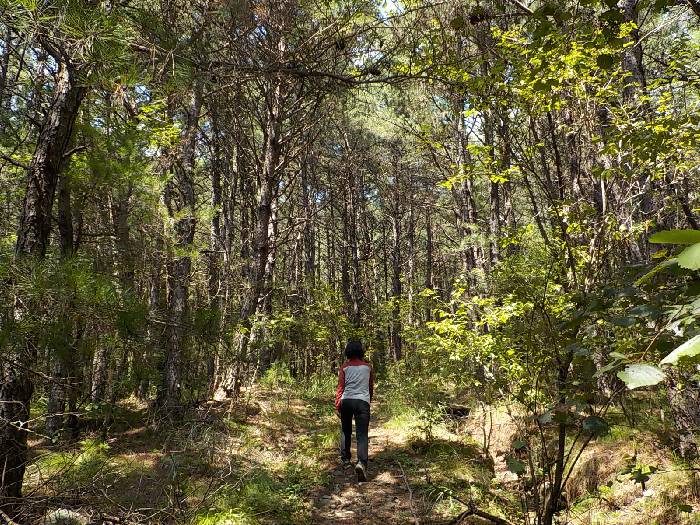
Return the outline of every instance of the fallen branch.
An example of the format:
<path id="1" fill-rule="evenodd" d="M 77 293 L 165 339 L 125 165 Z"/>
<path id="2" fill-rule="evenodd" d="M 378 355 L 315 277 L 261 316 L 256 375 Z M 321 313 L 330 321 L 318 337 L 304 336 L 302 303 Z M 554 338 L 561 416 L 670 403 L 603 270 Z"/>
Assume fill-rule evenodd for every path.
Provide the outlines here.
<path id="1" fill-rule="evenodd" d="M 5 512 L 0 509 L 0 519 L 2 524 L 5 525 L 19 525 L 19 524 L 11 519 Z"/>
<path id="2" fill-rule="evenodd" d="M 402 476 L 408 492 L 409 496 L 409 508 L 415 522 L 419 524 L 419 519 L 415 511 L 413 504 L 413 492 L 408 481 L 408 479 L 401 463 L 397 461 L 398 466 L 401 470 Z"/>
<path id="3" fill-rule="evenodd" d="M 498 525 L 513 525 L 512 523 L 504 519 L 481 510 L 477 508 L 471 503 L 468 510 L 462 513 L 452 520 L 448 525 L 458 525 L 463 520 L 467 517 L 472 516 L 476 516 L 492 522 Z"/>

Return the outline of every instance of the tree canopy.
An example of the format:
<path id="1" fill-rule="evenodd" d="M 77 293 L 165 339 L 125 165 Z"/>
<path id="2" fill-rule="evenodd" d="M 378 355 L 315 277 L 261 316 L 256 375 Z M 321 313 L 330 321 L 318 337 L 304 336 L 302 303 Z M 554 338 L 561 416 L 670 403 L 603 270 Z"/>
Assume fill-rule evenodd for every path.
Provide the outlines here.
<path id="1" fill-rule="evenodd" d="M 346 340 L 360 338 L 394 401 L 420 408 L 428 429 L 454 404 L 506 408 L 518 428 L 503 452 L 517 502 L 494 513 L 498 498 L 471 499 L 470 511 L 492 521 L 505 514 L 512 523 L 564 524 L 566 487 L 592 443 L 614 432 L 618 410 L 634 425 L 626 404 L 655 398 L 670 436 L 667 448 L 696 470 L 700 432 L 698 372 L 700 296 L 700 3 L 694 0 L 256 0 L 49 0 L 1 0 L 0 5 L 0 355 L 0 519 L 29 521 L 36 509 L 23 490 L 39 439 L 58 447 L 93 432 L 108 441 L 118 408 L 130 400 L 169 422 L 210 400 L 240 400 L 273 378 L 304 386 L 335 374 Z M 634 457 L 628 473 L 643 486 L 653 472 Z"/>

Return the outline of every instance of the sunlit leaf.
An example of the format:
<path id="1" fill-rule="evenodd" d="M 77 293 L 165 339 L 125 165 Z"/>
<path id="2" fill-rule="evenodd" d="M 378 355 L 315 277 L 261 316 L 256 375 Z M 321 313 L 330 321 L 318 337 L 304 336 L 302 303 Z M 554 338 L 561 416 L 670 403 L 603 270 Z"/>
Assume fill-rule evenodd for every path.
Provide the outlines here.
<path id="1" fill-rule="evenodd" d="M 638 286 L 648 281 L 655 275 L 665 269 L 675 265 L 679 262 L 677 258 L 672 258 L 657 265 L 650 271 L 638 279 L 634 284 Z"/>
<path id="2" fill-rule="evenodd" d="M 583 421 L 583 430 L 587 433 L 594 436 L 600 436 L 604 435 L 608 433 L 610 429 L 609 425 L 601 418 L 597 416 L 587 416 Z"/>
<path id="3" fill-rule="evenodd" d="M 683 268 L 692 270 L 696 270 L 700 269 L 700 242 L 687 247 L 677 258 L 678 265 Z"/>
<path id="4" fill-rule="evenodd" d="M 508 470 L 516 474 L 522 474 L 526 472 L 526 468 L 524 463 L 512 457 L 508 457 L 506 460 Z"/>
<path id="5" fill-rule="evenodd" d="M 682 244 L 686 245 L 700 243 L 700 230 L 684 230 L 677 229 L 673 230 L 669 230 L 658 232 L 649 237 L 649 243 L 666 244 Z"/>
<path id="6" fill-rule="evenodd" d="M 617 377 L 625 383 L 630 390 L 646 386 L 653 386 L 659 383 L 665 379 L 665 374 L 656 366 L 648 364 L 631 364 L 621 371 L 617 373 Z"/>
<path id="7" fill-rule="evenodd" d="M 660 365 L 676 365 L 681 358 L 689 358 L 700 354 L 700 335 L 697 335 L 690 339 L 675 349 L 660 362 Z"/>

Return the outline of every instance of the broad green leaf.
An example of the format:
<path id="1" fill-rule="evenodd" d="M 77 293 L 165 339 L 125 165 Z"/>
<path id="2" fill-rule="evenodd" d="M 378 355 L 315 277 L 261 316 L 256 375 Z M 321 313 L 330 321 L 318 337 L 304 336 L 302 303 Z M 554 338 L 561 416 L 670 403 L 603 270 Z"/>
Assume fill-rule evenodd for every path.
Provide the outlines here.
<path id="1" fill-rule="evenodd" d="M 693 357 L 700 354 L 700 335 L 697 335 L 690 339 L 675 349 L 660 362 L 660 365 L 674 365 L 678 363 L 679 359 L 686 357 L 686 358 Z"/>
<path id="2" fill-rule="evenodd" d="M 583 421 L 583 430 L 587 433 L 594 436 L 600 436 L 604 435 L 608 433 L 610 429 L 608 424 L 601 418 L 597 416 L 587 416 Z"/>
<path id="3" fill-rule="evenodd" d="M 668 244 L 681 244 L 686 245 L 700 243 L 700 230 L 683 230 L 678 229 L 674 230 L 669 230 L 658 232 L 649 237 L 649 243 Z"/>
<path id="4" fill-rule="evenodd" d="M 638 286 L 651 279 L 651 278 L 662 270 L 678 263 L 678 258 L 673 258 L 668 260 L 664 261 L 656 266 L 650 271 L 638 279 L 634 284 Z"/>
<path id="5" fill-rule="evenodd" d="M 602 69 L 609 69 L 613 67 L 619 58 L 614 55 L 608 54 L 601 54 L 596 58 L 596 62 L 598 66 Z"/>
<path id="6" fill-rule="evenodd" d="M 610 320 L 611 323 L 617 326 L 625 327 L 629 327 L 633 325 L 637 322 L 635 318 L 631 317 L 617 317 Z"/>
<path id="7" fill-rule="evenodd" d="M 646 304 L 644 305 L 639 305 L 630 309 L 628 312 L 631 315 L 637 317 L 649 317 L 655 315 L 659 313 L 657 309 L 650 305 Z"/>
<path id="8" fill-rule="evenodd" d="M 700 269 L 700 242 L 687 247 L 677 258 L 678 264 L 680 267 L 692 270 L 696 270 Z"/>
<path id="9" fill-rule="evenodd" d="M 518 450 L 519 450 L 526 447 L 527 445 L 527 443 L 525 441 L 521 440 L 515 440 L 512 444 L 513 449 Z"/>
<path id="10" fill-rule="evenodd" d="M 645 483 L 650 480 L 650 476 L 642 470 L 638 468 L 638 470 L 633 471 L 630 476 L 630 479 L 639 484 Z"/>
<path id="11" fill-rule="evenodd" d="M 508 470 L 514 473 L 519 475 L 525 473 L 526 469 L 525 464 L 518 460 L 509 456 L 506 460 Z"/>
<path id="12" fill-rule="evenodd" d="M 630 390 L 646 386 L 652 386 L 657 384 L 664 380 L 665 374 L 656 366 L 648 364 L 633 364 L 627 366 L 624 370 L 617 373 L 618 378 L 624 382 Z"/>

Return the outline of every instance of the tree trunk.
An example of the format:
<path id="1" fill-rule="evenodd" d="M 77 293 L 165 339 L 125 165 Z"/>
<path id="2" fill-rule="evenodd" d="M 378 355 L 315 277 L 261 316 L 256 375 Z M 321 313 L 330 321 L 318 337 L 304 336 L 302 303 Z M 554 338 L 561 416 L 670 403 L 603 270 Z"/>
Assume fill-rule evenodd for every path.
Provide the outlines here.
<path id="1" fill-rule="evenodd" d="M 428 209 L 426 219 L 426 255 L 425 278 L 425 288 L 431 290 L 433 289 L 433 240 L 432 217 L 430 210 Z M 425 309 L 425 317 L 426 321 L 431 321 L 432 317 L 432 307 L 430 299 L 426 299 L 427 303 Z"/>
<path id="2" fill-rule="evenodd" d="M 361 183 L 358 183 L 357 178 L 354 173 L 351 176 L 349 216 L 350 223 L 349 224 L 348 237 L 352 261 L 351 300 L 352 304 L 351 319 L 354 327 L 360 327 L 362 321 L 361 316 L 362 291 L 360 283 L 361 275 L 361 270 L 359 257 L 358 234 L 358 221 L 359 195 L 361 191 Z"/>
<path id="3" fill-rule="evenodd" d="M 668 384 L 669 384 L 667 394 L 671 412 L 678 435 L 679 454 L 686 460 L 691 460 L 698 457 L 698 439 L 700 435 L 700 389 L 691 377 L 693 374 L 676 370 L 667 372 Z"/>
<path id="4" fill-rule="evenodd" d="M 148 399 L 151 387 L 150 374 L 147 367 L 153 356 L 158 355 L 158 350 L 162 347 L 163 335 L 162 325 L 160 323 L 162 310 L 161 306 L 163 257 L 163 238 L 161 230 L 155 233 L 154 248 L 152 253 L 148 283 L 148 320 L 145 346 L 141 358 L 141 365 L 138 389 L 138 397 L 143 400 Z"/>
<path id="5" fill-rule="evenodd" d="M 250 335 L 241 334 L 239 338 L 239 347 L 237 369 L 234 375 L 233 394 L 237 395 L 242 385 L 244 366 L 248 358 L 249 347 L 255 344 L 253 327 L 254 321 L 264 314 L 264 295 L 266 284 L 266 270 L 270 248 L 270 225 L 274 197 L 279 178 L 278 167 L 281 155 L 282 109 L 282 87 L 279 77 L 275 83 L 270 96 L 264 132 L 265 136 L 264 157 L 262 171 L 260 175 L 255 218 L 255 224 L 253 229 L 252 264 L 250 271 L 248 292 L 242 303 L 240 318 L 241 325 L 245 327 Z"/>
<path id="6" fill-rule="evenodd" d="M 315 257 L 316 259 L 315 247 L 314 208 L 311 191 L 312 189 L 309 174 L 309 167 L 306 162 L 302 168 L 301 176 L 303 213 L 304 219 L 303 232 L 304 274 L 305 286 L 307 298 L 310 298 L 310 291 L 315 287 Z"/>
<path id="7" fill-rule="evenodd" d="M 168 289 L 167 310 L 167 322 L 165 334 L 165 347 L 166 355 L 160 405 L 170 408 L 176 408 L 180 406 L 182 357 L 186 340 L 189 303 L 188 299 L 191 264 L 191 257 L 187 252 L 192 249 L 195 231 L 195 216 L 194 169 L 196 138 L 201 108 L 201 85 L 197 83 L 190 94 L 190 104 L 185 111 L 182 135 L 173 168 L 173 176 L 166 188 L 164 198 L 170 216 L 174 221 L 175 251 L 168 262 L 167 285 Z"/>
<path id="8" fill-rule="evenodd" d="M 556 456 L 554 459 L 554 477 L 551 484 L 546 502 L 542 521 L 543 525 L 552 525 L 556 515 L 560 510 L 567 450 L 566 446 L 567 424 L 564 418 L 557 426 L 557 443 Z M 567 411 L 567 398 L 566 393 L 569 370 L 573 356 L 572 351 L 565 351 L 567 352 L 558 359 L 558 373 L 556 386 L 558 393 L 558 406 L 555 410 Z"/>
<path id="9" fill-rule="evenodd" d="M 2 114 L 8 106 L 10 101 L 10 96 L 5 97 L 6 89 L 8 92 L 8 75 L 11 51 L 13 44 L 13 38 L 12 29 L 8 26 L 4 35 L 2 56 L 0 56 L 0 133 L 4 133 L 5 121 L 4 117 Z"/>
<path id="10" fill-rule="evenodd" d="M 47 406 L 46 434 L 51 437 L 56 436 L 63 426 L 66 395 L 65 385 L 68 363 L 75 360 L 76 356 L 72 355 L 63 355 L 53 352 L 50 359 L 53 361 Z M 74 240 L 71 198 L 70 178 L 64 170 L 59 177 L 58 188 L 59 192 L 58 199 L 58 223 L 60 252 L 62 260 L 67 260 L 72 257 L 74 249 Z M 71 319 L 65 318 L 64 323 L 64 336 L 73 343 Z M 74 350 L 74 344 L 69 345 Z"/>
<path id="11" fill-rule="evenodd" d="M 393 189 L 395 194 L 394 198 L 393 213 L 391 218 L 392 228 L 392 250 L 391 254 L 392 274 L 392 302 L 391 345 L 393 358 L 397 361 L 401 359 L 402 355 L 402 329 L 400 305 L 402 293 L 401 270 L 402 263 L 401 246 L 402 239 L 401 224 L 400 188 L 396 185 Z"/>
<path id="12" fill-rule="evenodd" d="M 222 157 L 221 143 L 222 139 L 216 116 L 212 114 L 212 161 L 210 166 L 211 194 L 211 204 L 213 212 L 209 234 L 208 269 L 208 293 L 209 309 L 222 321 L 222 301 L 223 297 L 221 268 L 223 262 L 228 261 L 227 253 L 230 246 L 228 231 L 232 221 L 230 213 L 222 213 L 223 203 L 222 175 L 226 178 L 224 172 L 225 161 Z M 216 376 L 218 351 L 209 353 L 206 357 L 208 389 L 209 396 L 216 391 L 217 374 Z M 217 349 L 222 345 L 217 336 Z M 220 332 L 221 324 L 219 324 L 217 332 Z M 228 210 L 229 203 L 225 206 Z"/>
<path id="13" fill-rule="evenodd" d="M 462 255 L 462 269 L 465 275 L 469 273 L 478 266 L 478 250 L 472 237 L 477 219 L 476 205 L 474 200 L 473 183 L 472 176 L 466 171 L 467 139 L 464 118 L 464 100 L 459 97 L 455 104 L 454 117 L 455 121 L 454 128 L 454 139 L 456 174 L 458 183 L 454 185 L 452 193 L 457 209 L 457 228 L 460 245 L 460 251 Z"/>
<path id="14" fill-rule="evenodd" d="M 52 99 L 38 137 L 36 146 L 28 172 L 26 188 L 17 235 L 16 252 L 17 259 L 33 258 L 42 259 L 46 252 L 50 231 L 51 215 L 57 182 L 66 150 L 71 138 L 73 125 L 86 89 L 78 85 L 72 67 L 59 61 L 59 68 L 53 90 Z M 30 402 L 34 388 L 31 373 L 37 357 L 35 347 L 31 342 L 21 347 L 19 342 L 0 367 L 0 422 L 4 422 L 0 428 L 0 464 L 1 471 L 0 499 L 7 501 L 6 512 L 11 515 L 22 494 L 22 484 L 27 458 L 27 433 L 26 426 L 29 418 Z M 18 305 L 14 315 L 20 318 L 25 314 Z"/>

